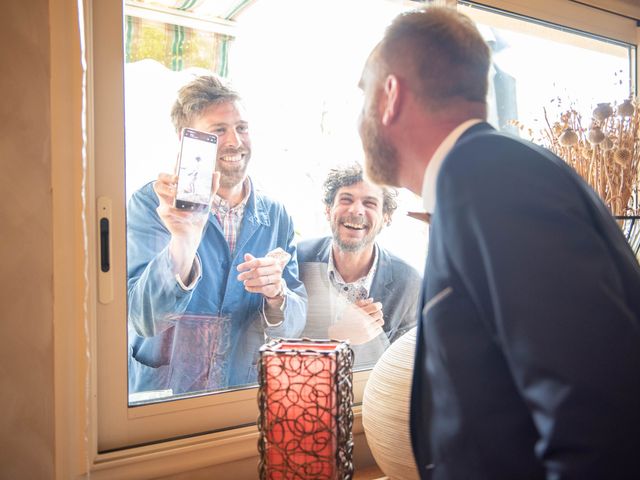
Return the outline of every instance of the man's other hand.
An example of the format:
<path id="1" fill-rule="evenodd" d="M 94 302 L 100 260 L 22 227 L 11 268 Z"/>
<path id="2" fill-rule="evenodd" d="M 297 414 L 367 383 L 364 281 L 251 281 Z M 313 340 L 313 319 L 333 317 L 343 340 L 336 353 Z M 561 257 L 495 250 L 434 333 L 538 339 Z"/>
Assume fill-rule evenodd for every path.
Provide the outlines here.
<path id="1" fill-rule="evenodd" d="M 261 258 L 257 258 L 247 252 L 244 256 L 245 262 L 238 265 L 237 269 L 240 273 L 236 279 L 243 282 L 245 289 L 249 292 L 262 294 L 267 300 L 271 306 L 281 305 L 283 301 L 284 287 L 284 283 L 282 277 L 283 267 L 282 262 L 279 262 L 277 258 L 266 256 Z"/>
<path id="2" fill-rule="evenodd" d="M 339 321 L 329 327 L 328 332 L 330 338 L 340 340 L 349 340 L 352 344 L 357 345 L 365 343 L 371 340 L 383 332 L 382 327 L 384 324 L 384 320 L 381 302 L 374 302 L 373 298 L 358 300 L 356 303 L 347 305 Z"/>

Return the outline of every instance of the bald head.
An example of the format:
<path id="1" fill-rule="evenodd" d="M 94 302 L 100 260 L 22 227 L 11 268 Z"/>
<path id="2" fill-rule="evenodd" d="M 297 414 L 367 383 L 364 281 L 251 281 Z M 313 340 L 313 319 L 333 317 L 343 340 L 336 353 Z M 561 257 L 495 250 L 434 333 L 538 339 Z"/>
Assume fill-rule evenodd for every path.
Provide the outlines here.
<path id="1" fill-rule="evenodd" d="M 486 116 L 486 99 L 488 87 L 488 73 L 490 65 L 490 50 L 475 25 L 469 18 L 453 9 L 442 7 L 428 7 L 399 15 L 387 29 L 383 38 L 373 53 L 371 59 L 376 65 L 376 69 L 381 75 L 401 73 L 416 97 L 432 110 L 450 109 L 457 102 L 482 107 L 482 117 Z"/>

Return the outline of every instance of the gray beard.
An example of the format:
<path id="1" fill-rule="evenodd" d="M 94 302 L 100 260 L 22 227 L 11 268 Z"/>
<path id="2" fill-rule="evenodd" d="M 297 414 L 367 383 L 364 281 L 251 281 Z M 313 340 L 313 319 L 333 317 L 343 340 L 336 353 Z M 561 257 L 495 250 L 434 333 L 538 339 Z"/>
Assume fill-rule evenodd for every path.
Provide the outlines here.
<path id="1" fill-rule="evenodd" d="M 362 250 L 373 243 L 374 243 L 376 237 L 380 230 L 374 233 L 370 230 L 368 234 L 360 241 L 347 243 L 343 242 L 339 234 L 339 229 L 340 225 L 332 223 L 331 228 L 333 236 L 333 240 L 340 250 L 344 252 L 354 253 Z"/>
<path id="2" fill-rule="evenodd" d="M 366 238 L 358 242 L 352 243 L 346 243 L 341 240 L 339 236 L 334 236 L 334 241 L 340 250 L 346 252 L 353 253 L 358 252 L 362 250 L 373 242 L 373 239 Z"/>

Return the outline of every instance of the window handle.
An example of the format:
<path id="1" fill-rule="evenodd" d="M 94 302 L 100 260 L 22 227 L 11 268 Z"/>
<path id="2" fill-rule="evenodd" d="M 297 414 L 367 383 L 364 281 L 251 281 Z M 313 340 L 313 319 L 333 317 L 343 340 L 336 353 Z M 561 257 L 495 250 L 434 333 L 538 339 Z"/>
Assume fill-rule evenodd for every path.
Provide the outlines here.
<path id="1" fill-rule="evenodd" d="M 111 199 L 107 197 L 102 196 L 97 199 L 99 238 L 98 292 L 98 299 L 100 303 L 107 304 L 113 301 L 113 275 L 111 266 L 112 248 L 111 228 L 112 204 Z"/>
<path id="2" fill-rule="evenodd" d="M 109 238 L 109 219 L 104 217 L 100 219 L 100 271 L 106 273 L 110 271 L 110 261 Z"/>

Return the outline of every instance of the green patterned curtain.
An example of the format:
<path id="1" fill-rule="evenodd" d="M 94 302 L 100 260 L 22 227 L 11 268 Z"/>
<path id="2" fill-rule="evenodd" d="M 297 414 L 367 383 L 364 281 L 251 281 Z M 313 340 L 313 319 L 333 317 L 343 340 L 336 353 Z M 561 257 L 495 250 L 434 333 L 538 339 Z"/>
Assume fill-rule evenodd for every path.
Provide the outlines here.
<path id="1" fill-rule="evenodd" d="M 229 45 L 233 38 L 226 35 L 210 32 L 197 30 L 179 25 L 168 24 L 151 21 L 137 17 L 125 16 L 125 48 L 126 62 L 130 63 L 145 59 L 153 59 L 161 63 L 171 70 L 177 71 L 191 67 L 202 67 L 215 72 L 222 76 L 227 75 Z M 187 0 L 183 2 L 184 8 L 193 7 L 200 0 Z"/>

